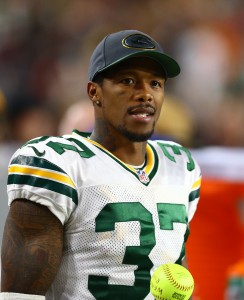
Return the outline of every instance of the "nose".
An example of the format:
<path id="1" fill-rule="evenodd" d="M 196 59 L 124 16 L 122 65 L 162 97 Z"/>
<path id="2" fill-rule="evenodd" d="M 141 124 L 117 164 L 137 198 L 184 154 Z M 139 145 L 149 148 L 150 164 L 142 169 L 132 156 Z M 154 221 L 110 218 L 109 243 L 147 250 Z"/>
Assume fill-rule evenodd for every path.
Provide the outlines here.
<path id="1" fill-rule="evenodd" d="M 136 100 L 142 102 L 151 102 L 153 100 L 153 96 L 151 92 L 150 87 L 148 84 L 144 82 L 141 82 L 136 84 Z"/>

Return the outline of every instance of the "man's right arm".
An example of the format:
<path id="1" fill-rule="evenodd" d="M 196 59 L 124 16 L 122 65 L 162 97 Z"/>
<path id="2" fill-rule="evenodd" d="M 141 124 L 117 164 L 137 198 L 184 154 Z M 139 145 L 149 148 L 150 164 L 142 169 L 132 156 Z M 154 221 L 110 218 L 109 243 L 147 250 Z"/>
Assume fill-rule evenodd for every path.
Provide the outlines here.
<path id="1" fill-rule="evenodd" d="M 2 261 L 1 284 L 1 292 L 41 295 L 45 295 L 53 281 L 59 267 L 62 255 L 63 245 L 63 226 L 54 214 L 46 207 L 24 199 L 17 199 L 11 205 L 10 210 L 5 225 L 2 244 L 2 250 L 1 257 Z"/>

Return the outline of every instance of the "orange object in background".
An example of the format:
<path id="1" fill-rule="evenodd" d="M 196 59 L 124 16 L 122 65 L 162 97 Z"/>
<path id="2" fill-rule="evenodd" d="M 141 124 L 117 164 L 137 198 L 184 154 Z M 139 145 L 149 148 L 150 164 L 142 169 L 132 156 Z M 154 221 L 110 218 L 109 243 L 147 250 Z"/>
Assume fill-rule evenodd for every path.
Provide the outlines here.
<path id="1" fill-rule="evenodd" d="M 243 211 L 244 203 L 244 174 L 242 167 L 244 163 L 244 151 L 241 156 L 242 158 L 238 166 L 234 163 L 228 166 L 225 159 L 221 159 L 221 164 L 225 165 L 231 169 L 236 167 L 235 171 L 237 172 L 235 177 L 232 169 L 225 173 L 220 172 L 219 176 L 208 173 L 212 166 L 213 162 L 196 158 L 198 162 L 203 165 L 203 178 L 199 206 L 190 226 L 191 233 L 187 245 L 188 264 L 195 281 L 195 288 L 193 296 L 193 300 L 231 300 L 225 298 L 225 294 L 228 280 L 231 275 L 230 270 L 240 261 L 244 259 L 244 225 L 243 221 L 244 217 Z M 231 160 L 233 152 L 230 152 L 226 159 Z"/>

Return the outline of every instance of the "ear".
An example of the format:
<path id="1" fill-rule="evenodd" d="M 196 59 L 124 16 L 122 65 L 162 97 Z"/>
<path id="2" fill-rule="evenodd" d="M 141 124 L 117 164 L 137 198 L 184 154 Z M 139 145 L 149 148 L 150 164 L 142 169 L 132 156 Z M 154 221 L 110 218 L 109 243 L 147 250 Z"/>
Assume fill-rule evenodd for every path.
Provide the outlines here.
<path id="1" fill-rule="evenodd" d="M 89 81 L 87 85 L 87 92 L 90 99 L 94 104 L 97 100 L 100 100 L 101 96 L 100 98 L 101 89 L 99 85 L 97 83 Z"/>

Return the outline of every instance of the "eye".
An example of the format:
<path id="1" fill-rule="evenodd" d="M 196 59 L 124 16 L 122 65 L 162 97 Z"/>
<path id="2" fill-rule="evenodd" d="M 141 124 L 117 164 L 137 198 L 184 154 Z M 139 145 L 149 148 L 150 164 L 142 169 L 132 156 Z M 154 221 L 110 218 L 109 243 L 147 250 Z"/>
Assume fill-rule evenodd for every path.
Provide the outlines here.
<path id="1" fill-rule="evenodd" d="M 130 85 L 134 83 L 134 80 L 131 78 L 125 78 L 121 80 L 122 83 L 126 85 Z"/>
<path id="2" fill-rule="evenodd" d="M 162 87 L 163 83 L 157 80 L 153 80 L 151 83 L 152 86 L 155 87 Z"/>

